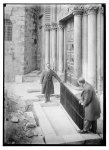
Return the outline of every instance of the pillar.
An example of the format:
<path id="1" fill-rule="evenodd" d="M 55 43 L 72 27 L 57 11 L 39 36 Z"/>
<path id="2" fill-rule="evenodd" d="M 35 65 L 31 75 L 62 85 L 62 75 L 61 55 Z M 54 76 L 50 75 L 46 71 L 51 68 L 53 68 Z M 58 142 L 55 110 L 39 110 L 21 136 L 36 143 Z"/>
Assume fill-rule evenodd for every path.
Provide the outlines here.
<path id="1" fill-rule="evenodd" d="M 59 65 L 59 73 L 61 74 L 63 72 L 64 60 L 64 26 L 61 24 L 59 24 L 59 59 L 58 63 L 59 61 L 58 67 Z"/>
<path id="2" fill-rule="evenodd" d="M 74 72 L 75 78 L 79 78 L 81 76 L 82 72 L 82 11 L 76 10 L 74 12 Z"/>
<path id="3" fill-rule="evenodd" d="M 59 28 L 57 28 L 57 57 L 56 55 L 57 59 L 57 71 L 59 71 L 59 64 L 58 66 L 59 62 Z"/>
<path id="4" fill-rule="evenodd" d="M 52 36 L 53 38 L 52 34 L 52 30 L 50 25 L 50 63 L 51 69 L 53 67 L 52 64 Z"/>
<path id="5" fill-rule="evenodd" d="M 45 66 L 46 64 L 46 63 L 50 63 L 50 25 L 45 25 Z M 42 44 L 43 44 L 43 43 L 42 42 Z"/>
<path id="6" fill-rule="evenodd" d="M 101 72 L 100 73 L 101 66 L 101 54 L 100 56 L 101 50 L 101 10 L 99 7 L 97 17 L 97 91 L 101 92 L 100 91 L 100 85 L 101 83 L 100 84 Z"/>
<path id="7" fill-rule="evenodd" d="M 88 10 L 88 82 L 94 86 L 96 89 L 96 61 L 97 45 L 97 19 L 96 12 L 97 14 L 97 9 L 91 8 L 89 9 Z"/>
<path id="8" fill-rule="evenodd" d="M 54 70 L 56 71 L 57 69 L 57 56 L 56 58 L 57 54 L 57 26 L 54 22 L 54 25 L 53 23 L 51 29 L 52 27 L 51 31 L 52 29 L 52 65 Z"/>
<path id="9" fill-rule="evenodd" d="M 103 70 L 104 66 L 103 68 L 104 64 L 103 65 L 104 57 L 104 11 L 102 6 L 101 11 L 101 54 L 100 52 L 101 56 L 101 66 L 100 64 L 101 68 L 101 71 L 100 69 L 101 75 L 101 88 L 100 88 L 102 92 L 103 90 L 103 76 L 104 68 Z"/>
<path id="10" fill-rule="evenodd" d="M 88 64 L 87 66 L 88 62 L 88 15 L 86 9 L 83 14 L 82 21 L 82 75 L 85 79 L 87 82 L 87 72 Z"/>

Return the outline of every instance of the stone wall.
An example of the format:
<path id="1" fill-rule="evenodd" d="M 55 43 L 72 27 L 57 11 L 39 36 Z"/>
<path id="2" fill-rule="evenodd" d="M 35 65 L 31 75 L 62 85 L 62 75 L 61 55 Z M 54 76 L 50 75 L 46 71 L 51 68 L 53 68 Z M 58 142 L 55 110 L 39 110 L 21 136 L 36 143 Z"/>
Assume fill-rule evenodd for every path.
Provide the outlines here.
<path id="1" fill-rule="evenodd" d="M 4 72 L 5 76 L 5 81 L 15 81 L 15 76 L 18 75 L 22 75 L 30 72 L 36 69 L 40 69 L 40 52 L 38 46 L 39 48 L 39 25 L 38 27 L 39 21 L 39 8 L 38 6 L 34 6 L 16 5 L 6 5 L 5 9 L 5 19 L 10 19 L 10 20 L 12 23 L 12 41 L 4 41 L 5 60 L 4 62 L 5 68 Z"/>
<path id="2" fill-rule="evenodd" d="M 15 75 L 22 75 L 24 71 L 24 47 L 25 43 L 24 39 L 25 29 L 25 9 L 22 5 L 22 7 L 16 5 L 16 7 L 14 6 L 6 6 L 5 8 L 5 18 L 8 19 L 12 22 L 12 41 L 6 41 L 4 42 L 5 58 L 5 63 L 4 61 L 5 67 L 5 81 L 14 81 L 15 79 Z M 8 15 L 8 18 L 6 18 L 7 17 Z"/>
<path id="3" fill-rule="evenodd" d="M 37 60 L 37 55 L 40 59 L 40 52 L 38 52 L 38 45 L 39 41 L 38 32 L 39 28 L 38 30 L 39 18 L 39 8 L 38 6 L 34 7 L 30 6 L 32 7 L 26 7 L 25 10 L 25 50 L 24 59 L 25 63 L 24 70 L 24 74 L 28 73 L 34 70 L 39 68 L 38 65 L 41 62 L 37 62 L 38 58 Z"/>

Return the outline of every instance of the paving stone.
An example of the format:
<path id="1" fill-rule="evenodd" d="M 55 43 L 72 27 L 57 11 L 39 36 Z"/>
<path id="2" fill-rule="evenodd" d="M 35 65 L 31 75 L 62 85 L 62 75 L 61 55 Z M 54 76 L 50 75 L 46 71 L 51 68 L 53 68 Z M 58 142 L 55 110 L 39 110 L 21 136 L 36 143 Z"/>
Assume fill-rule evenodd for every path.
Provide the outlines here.
<path id="1" fill-rule="evenodd" d="M 34 131 L 34 135 L 38 134 L 39 136 L 43 136 L 43 133 L 41 127 L 36 127 Z"/>
<path id="2" fill-rule="evenodd" d="M 26 125 L 27 128 L 34 128 L 38 125 L 36 125 L 36 121 L 35 120 L 32 112 L 25 112 L 25 116 L 27 117 L 28 123 Z"/>
<path id="3" fill-rule="evenodd" d="M 28 122 L 26 125 L 27 128 L 35 128 L 36 127 L 36 123 L 34 122 Z"/>
<path id="4" fill-rule="evenodd" d="M 45 144 L 44 139 L 44 137 L 42 136 L 34 136 L 32 140 L 32 143 L 30 144 Z"/>
<path id="5" fill-rule="evenodd" d="M 15 82 L 18 83 L 22 83 L 22 76 L 20 75 L 16 75 L 15 78 Z"/>
<path id="6" fill-rule="evenodd" d="M 44 107 L 56 106 L 60 105 L 58 103 L 54 102 L 49 102 L 45 103 L 42 103 L 41 106 Z"/>
<path id="7" fill-rule="evenodd" d="M 101 142 L 101 137 L 97 134 L 92 134 L 94 133 L 90 134 L 81 134 L 81 135 L 85 141 L 85 145 L 99 145 Z"/>
<path id="8" fill-rule="evenodd" d="M 18 123 L 19 121 L 19 119 L 17 117 L 13 116 L 11 120 L 13 123 Z"/>
<path id="9" fill-rule="evenodd" d="M 79 145 L 80 143 L 80 145 L 84 144 L 85 141 L 84 140 L 81 135 L 77 133 L 78 134 L 68 135 L 62 136 L 65 141 L 66 144 L 74 144 L 75 146 L 75 144 Z"/>
<path id="10" fill-rule="evenodd" d="M 65 140 L 60 136 L 53 135 L 51 134 L 52 135 L 47 135 L 45 136 L 45 140 L 46 144 L 65 144 Z"/>
<path id="11" fill-rule="evenodd" d="M 31 130 L 29 130 L 26 132 L 26 136 L 30 138 L 34 136 L 34 132 Z"/>
<path id="12" fill-rule="evenodd" d="M 99 135 L 103 140 L 103 134 L 99 134 Z"/>
<path id="13" fill-rule="evenodd" d="M 37 127 L 32 130 L 32 131 L 34 135 L 34 136 L 38 136 L 38 132 Z"/>

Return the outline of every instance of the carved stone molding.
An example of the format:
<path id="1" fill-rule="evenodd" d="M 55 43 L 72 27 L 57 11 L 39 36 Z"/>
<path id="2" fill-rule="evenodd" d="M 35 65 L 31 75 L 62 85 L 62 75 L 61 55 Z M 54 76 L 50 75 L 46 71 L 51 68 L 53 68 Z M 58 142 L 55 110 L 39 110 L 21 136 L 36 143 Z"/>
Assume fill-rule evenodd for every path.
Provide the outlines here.
<path id="1" fill-rule="evenodd" d="M 88 15 L 93 14 L 97 14 L 98 10 L 98 7 L 96 6 L 90 6 L 85 9 L 88 11 Z"/>
<path id="2" fill-rule="evenodd" d="M 60 24 L 59 22 L 58 27 L 59 31 L 60 30 L 64 29 L 64 24 Z"/>
<path id="3" fill-rule="evenodd" d="M 104 12 L 104 8 L 103 7 L 99 7 L 98 9 L 98 13 L 99 12 L 103 14 Z"/>
<path id="4" fill-rule="evenodd" d="M 57 23 L 52 23 L 51 27 L 50 25 L 51 30 L 57 30 Z"/>
<path id="5" fill-rule="evenodd" d="M 84 8 L 83 15 L 88 15 L 88 11 L 89 10 L 85 9 Z"/>
<path id="6" fill-rule="evenodd" d="M 83 10 L 81 9 L 82 10 L 78 9 L 73 11 L 73 15 L 79 16 L 83 14 Z"/>
<path id="7" fill-rule="evenodd" d="M 46 24 L 45 23 L 44 28 L 46 31 L 50 30 L 50 24 Z"/>

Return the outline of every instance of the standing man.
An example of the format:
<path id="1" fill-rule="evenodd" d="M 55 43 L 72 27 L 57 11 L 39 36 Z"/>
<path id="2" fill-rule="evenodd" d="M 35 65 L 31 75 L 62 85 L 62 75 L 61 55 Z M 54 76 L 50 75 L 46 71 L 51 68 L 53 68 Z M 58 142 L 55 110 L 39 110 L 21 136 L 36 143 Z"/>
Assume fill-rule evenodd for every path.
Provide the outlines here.
<path id="1" fill-rule="evenodd" d="M 45 94 L 45 102 L 49 102 L 50 100 L 50 94 L 54 94 L 54 90 L 53 79 L 52 80 L 53 76 L 61 83 L 61 80 L 54 71 L 50 69 L 50 64 L 48 63 L 47 62 L 46 69 L 42 74 L 41 78 L 42 90 L 42 94 Z"/>
<path id="2" fill-rule="evenodd" d="M 88 133 L 90 131 L 94 133 L 96 133 L 97 129 L 97 120 L 100 116 L 101 111 L 100 108 L 100 104 L 94 89 L 89 83 L 86 83 L 84 78 L 82 77 L 80 77 L 78 81 L 79 85 L 82 86 L 83 90 L 82 94 L 81 95 L 82 100 L 79 102 L 83 105 L 85 112 L 84 125 L 83 130 L 80 130 L 79 133 L 84 134 L 84 133 Z"/>

